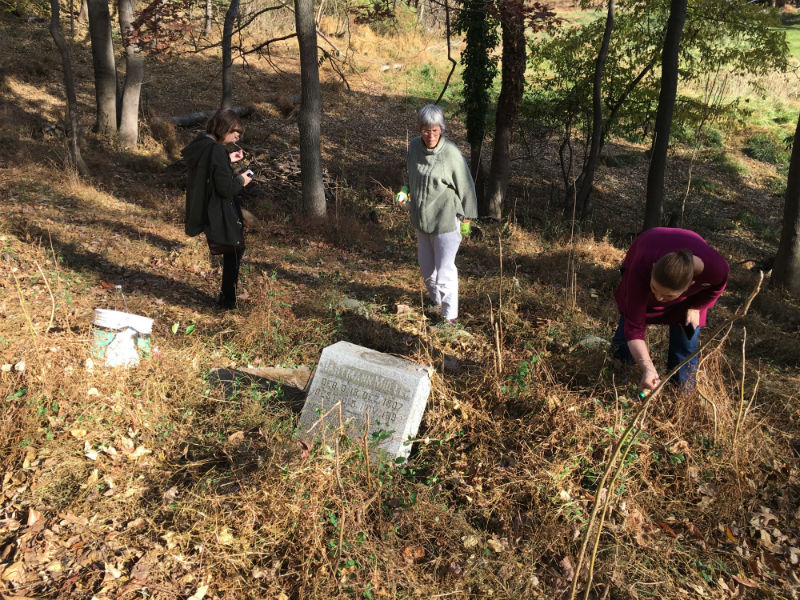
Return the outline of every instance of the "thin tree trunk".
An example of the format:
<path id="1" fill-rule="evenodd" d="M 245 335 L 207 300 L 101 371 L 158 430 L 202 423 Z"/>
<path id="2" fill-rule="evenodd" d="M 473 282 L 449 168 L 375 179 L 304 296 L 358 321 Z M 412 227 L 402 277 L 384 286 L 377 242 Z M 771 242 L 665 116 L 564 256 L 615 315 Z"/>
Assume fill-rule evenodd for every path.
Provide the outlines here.
<path id="1" fill-rule="evenodd" d="M 213 13 L 212 0 L 206 0 L 205 7 L 205 17 L 204 34 L 206 38 L 210 38 L 211 32 L 212 19 Z"/>
<path id="2" fill-rule="evenodd" d="M 50 0 L 51 16 L 49 27 L 50 33 L 61 55 L 66 97 L 66 107 L 65 122 L 68 138 L 70 156 L 79 173 L 84 176 L 88 175 L 88 170 L 82 158 L 80 150 L 78 118 L 77 113 L 77 101 L 74 83 L 70 52 L 60 26 L 60 17 L 59 0 Z"/>
<path id="3" fill-rule="evenodd" d="M 78 18 L 79 21 L 84 23 L 88 22 L 88 0 L 81 0 L 81 6 Z"/>
<path id="4" fill-rule="evenodd" d="M 320 132 L 321 112 L 321 99 L 318 64 L 316 29 L 315 25 L 313 0 L 295 0 L 296 29 L 298 37 L 301 67 L 301 103 L 298 120 L 300 139 L 300 152 L 303 207 L 305 212 L 314 217 L 324 217 L 326 213 L 326 204 L 322 179 Z"/>
<path id="5" fill-rule="evenodd" d="M 591 207 L 591 193 L 593 189 L 593 182 L 602 146 L 604 122 L 603 115 L 602 88 L 602 81 L 614 23 L 616 0 L 609 0 L 607 16 L 601 47 L 596 60 L 593 84 L 593 119 L 590 149 L 587 161 L 580 178 L 575 200 L 576 210 L 582 219 L 586 217 Z M 567 204 L 572 205 L 573 199 L 569 197 Z"/>
<path id="6" fill-rule="evenodd" d="M 518 0 L 503 0 L 500 4 L 500 17 L 502 28 L 502 80 L 496 115 L 496 127 L 487 194 L 489 217 L 498 220 L 502 219 L 502 209 L 506 194 L 510 172 L 510 149 L 513 125 L 518 113 L 522 97 L 526 59 L 523 8 Z"/>
<path id="7" fill-rule="evenodd" d="M 650 166 L 648 173 L 644 226 L 644 230 L 661 225 L 662 217 L 666 163 L 674 106 L 677 94 L 679 53 L 684 24 L 686 18 L 687 0 L 671 0 L 670 15 L 668 20 L 662 56 L 662 75 L 658 106 L 655 123 Z"/>
<path id="8" fill-rule="evenodd" d="M 131 42 L 133 16 L 135 0 L 119 0 L 118 9 L 120 28 L 122 35 L 123 46 L 125 50 L 126 74 L 121 102 L 122 106 L 119 130 L 120 139 L 124 147 L 136 148 L 138 144 L 138 126 L 139 108 L 141 89 L 144 76 L 144 58 L 137 44 Z"/>
<path id="9" fill-rule="evenodd" d="M 111 24 L 108 0 L 88 0 L 89 16 L 89 25 L 94 72 L 96 104 L 96 116 L 95 131 L 103 134 L 117 131 L 117 81 Z"/>
<path id="10" fill-rule="evenodd" d="M 232 108 L 232 94 L 233 82 L 232 65 L 233 67 L 231 46 L 234 25 L 239 13 L 240 0 L 232 0 L 225 17 L 222 41 L 222 93 L 221 108 Z"/>
<path id="11" fill-rule="evenodd" d="M 488 177 L 488 172 L 482 159 L 482 144 L 478 145 L 471 144 L 470 149 L 470 170 L 474 181 L 478 208 L 478 215 L 483 216 L 489 214 L 489 208 L 486 195 L 486 181 Z"/>
<path id="12" fill-rule="evenodd" d="M 777 284 L 784 287 L 795 294 L 800 294 L 800 120 L 799 118 L 794 138 L 788 176 L 783 218 L 783 227 L 774 266 L 774 279 Z"/>

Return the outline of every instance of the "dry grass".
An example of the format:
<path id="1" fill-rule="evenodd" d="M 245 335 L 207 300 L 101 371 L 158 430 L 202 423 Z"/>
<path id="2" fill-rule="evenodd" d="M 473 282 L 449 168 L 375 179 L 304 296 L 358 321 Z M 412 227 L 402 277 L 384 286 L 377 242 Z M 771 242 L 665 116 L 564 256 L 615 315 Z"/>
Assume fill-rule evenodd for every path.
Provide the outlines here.
<path id="1" fill-rule="evenodd" d="M 384 92 L 377 65 L 393 59 L 380 38 L 362 35 L 365 71 L 352 77 L 350 94 L 327 72 L 324 146 L 331 193 L 328 222 L 314 225 L 298 216 L 296 126 L 280 107 L 297 89 L 291 50 L 279 58 L 287 74 L 277 76 L 259 62 L 235 88 L 242 99 L 258 101 L 243 142 L 249 159 L 259 166 L 259 187 L 246 199 L 263 224 L 250 234 L 241 283 L 247 296 L 239 310 L 219 314 L 210 306 L 220 275 L 202 240 L 183 236 L 181 172 L 167 164 L 191 132 L 149 130 L 155 138 L 137 152 L 121 152 L 109 141 L 86 135 L 84 151 L 95 176 L 83 181 L 64 168 L 61 144 L 33 136 L 42 114 L 57 119 L 57 85 L 46 71 L 9 72 L 3 93 L 4 140 L 0 181 L 5 207 L 0 218 L 0 360 L 0 484 L 0 592 L 10 597 L 185 598 L 557 598 L 568 591 L 598 482 L 615 441 L 639 407 L 630 373 L 609 362 L 603 349 L 578 344 L 587 335 L 609 336 L 617 318 L 611 295 L 636 211 L 642 165 L 601 171 L 598 215 L 573 238 L 547 197 L 547 184 L 517 172 L 517 220 L 483 227 L 483 238 L 466 240 L 459 256 L 463 336 L 428 335 L 420 309 L 421 285 L 414 261 L 415 239 L 405 216 L 391 206 L 391 191 L 401 177 L 406 135 L 416 104 Z M 614 487 L 614 501 L 603 531 L 591 598 L 728 598 L 796 597 L 797 497 L 798 382 L 797 300 L 767 288 L 748 314 L 744 390 L 741 394 L 743 329 L 737 327 L 720 347 L 706 354 L 696 394 L 657 398 Z M 215 367 L 314 365 L 323 347 L 343 339 L 434 366 L 433 387 L 413 457 L 405 467 L 366 463 L 363 444 L 331 436 L 308 452 L 295 440 L 296 408 L 284 392 L 245 385 L 228 395 L 208 378 Z M 155 357 L 130 370 L 108 370 L 89 358 L 94 307 L 121 308 L 119 296 L 102 284 L 123 285 L 129 311 L 153 317 Z M 207 55 L 151 67 L 149 106 L 153 116 L 185 112 L 216 103 L 215 62 Z M 775 250 L 742 223 L 740 231 L 704 229 L 699 211 L 690 222 L 736 260 Z M 702 165 L 727 193 L 707 200 L 709 212 L 733 209 L 764 191 L 758 176 L 744 190 L 739 179 Z M 730 316 L 752 289 L 755 275 L 734 260 L 730 287 L 712 314 L 717 323 Z M 83 120 L 91 115 L 85 48 L 78 46 Z M 28 40 L 37 27 L 2 16 L 2 28 Z M 427 33 L 402 39 L 426 61 Z M 650 337 L 658 361 L 663 362 L 666 335 L 656 327 Z M 367 311 L 360 314 L 342 308 L 343 297 L 360 300 Z M 499 357 L 490 315 L 504 324 Z M 766 220 L 775 207 L 766 202 L 748 206 Z M 174 94 L 176 87 L 198 90 L 195 97 Z M 747 410 L 734 438 L 742 397 Z M 395 313 L 398 303 L 415 308 L 410 314 Z"/>

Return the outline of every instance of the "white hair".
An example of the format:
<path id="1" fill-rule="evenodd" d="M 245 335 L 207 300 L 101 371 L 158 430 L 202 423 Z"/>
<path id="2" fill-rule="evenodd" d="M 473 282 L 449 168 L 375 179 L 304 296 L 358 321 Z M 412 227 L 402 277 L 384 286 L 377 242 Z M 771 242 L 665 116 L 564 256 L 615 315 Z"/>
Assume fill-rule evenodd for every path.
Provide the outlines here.
<path id="1" fill-rule="evenodd" d="M 417 119 L 419 128 L 437 126 L 437 125 L 441 128 L 441 132 L 445 133 L 445 121 L 444 114 L 441 108 L 434 104 L 429 104 L 420 109 Z"/>

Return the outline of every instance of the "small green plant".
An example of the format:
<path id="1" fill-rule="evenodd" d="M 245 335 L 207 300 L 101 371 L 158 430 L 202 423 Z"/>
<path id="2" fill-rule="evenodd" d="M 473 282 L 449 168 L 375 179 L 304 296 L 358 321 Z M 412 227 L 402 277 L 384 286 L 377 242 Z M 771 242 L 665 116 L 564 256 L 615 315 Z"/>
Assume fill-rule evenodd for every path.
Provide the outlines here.
<path id="1" fill-rule="evenodd" d="M 767 133 L 759 133 L 752 136 L 747 142 L 744 149 L 745 154 L 750 157 L 761 162 L 772 164 L 782 164 L 788 161 L 788 153 L 784 147 L 771 135 Z"/>

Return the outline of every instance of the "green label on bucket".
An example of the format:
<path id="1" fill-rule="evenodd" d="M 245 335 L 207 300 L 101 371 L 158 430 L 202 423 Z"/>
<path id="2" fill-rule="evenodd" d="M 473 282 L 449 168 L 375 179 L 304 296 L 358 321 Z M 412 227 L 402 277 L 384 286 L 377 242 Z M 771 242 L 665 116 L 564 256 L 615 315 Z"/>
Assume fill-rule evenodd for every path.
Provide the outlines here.
<path id="1" fill-rule="evenodd" d="M 113 340 L 115 336 L 115 332 L 101 329 L 95 329 L 94 332 L 92 347 L 90 353 L 95 358 L 101 359 L 105 357 L 106 348 Z"/>
<path id="2" fill-rule="evenodd" d="M 470 220 L 463 220 L 460 224 L 460 232 L 462 236 L 469 236 L 470 234 L 471 228 L 471 224 Z"/>

